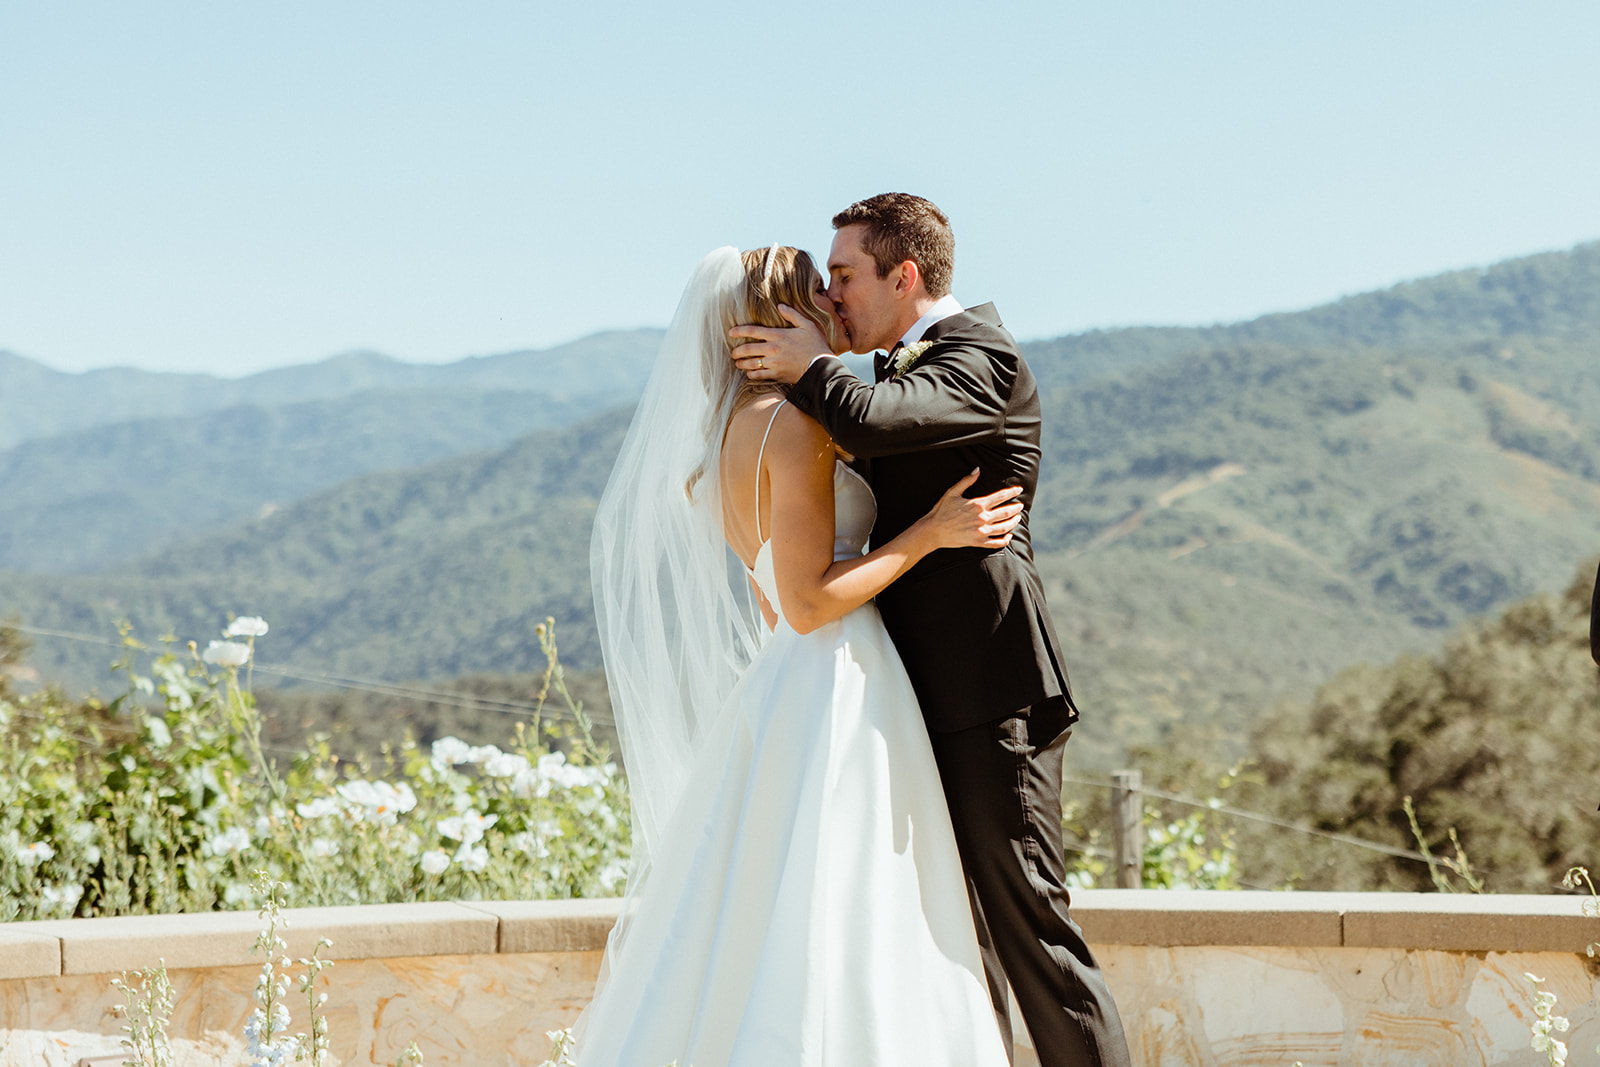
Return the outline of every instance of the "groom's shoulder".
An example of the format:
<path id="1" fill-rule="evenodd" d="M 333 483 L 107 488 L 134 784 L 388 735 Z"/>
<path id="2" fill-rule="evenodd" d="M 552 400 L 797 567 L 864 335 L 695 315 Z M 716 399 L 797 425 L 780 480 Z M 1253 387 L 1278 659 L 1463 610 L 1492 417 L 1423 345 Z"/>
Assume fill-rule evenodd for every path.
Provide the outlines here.
<path id="1" fill-rule="evenodd" d="M 1004 326 L 994 305 L 989 303 L 964 310 L 937 323 L 924 335 L 924 339 L 933 341 L 937 345 L 958 345 L 979 348 L 995 354 L 1015 357 L 1020 354 L 1016 341 Z"/>

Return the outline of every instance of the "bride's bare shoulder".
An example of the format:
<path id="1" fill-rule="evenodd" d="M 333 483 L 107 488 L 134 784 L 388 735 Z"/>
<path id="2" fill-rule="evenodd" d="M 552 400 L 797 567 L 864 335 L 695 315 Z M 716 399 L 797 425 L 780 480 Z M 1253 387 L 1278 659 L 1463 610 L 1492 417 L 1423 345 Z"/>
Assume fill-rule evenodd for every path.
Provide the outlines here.
<path id="1" fill-rule="evenodd" d="M 775 459 L 779 462 L 831 463 L 836 455 L 832 440 L 824 428 L 816 421 L 791 405 L 786 405 L 772 417 L 772 427 L 767 446 L 769 462 Z"/>
<path id="2" fill-rule="evenodd" d="M 777 449 L 786 451 L 796 446 L 811 448 L 818 441 L 830 440 L 821 425 L 778 396 L 766 396 L 758 399 L 736 412 L 730 420 L 724 447 L 725 451 L 743 451 L 747 446 L 752 452 L 765 439 L 768 454 Z"/>

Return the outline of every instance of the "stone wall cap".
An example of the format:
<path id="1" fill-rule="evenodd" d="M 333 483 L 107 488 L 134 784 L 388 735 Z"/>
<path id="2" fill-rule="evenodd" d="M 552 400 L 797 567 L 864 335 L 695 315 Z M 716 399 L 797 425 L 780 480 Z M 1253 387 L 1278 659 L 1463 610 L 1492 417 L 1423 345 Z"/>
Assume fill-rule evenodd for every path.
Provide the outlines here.
<path id="1" fill-rule="evenodd" d="M 61 946 L 58 938 L 23 929 L 20 923 L 0 924 L 0 979 L 19 979 L 60 976 L 62 964 Z"/>
<path id="2" fill-rule="evenodd" d="M 256 911 L 241 911 L 40 921 L 10 925 L 25 934 L 45 935 L 60 941 L 60 974 L 99 974 L 146 968 L 163 959 L 168 969 L 260 965 L 263 957 L 250 951 L 263 924 Z M 494 916 L 457 903 L 431 902 L 286 909 L 282 914 L 288 925 L 281 932 L 292 958 L 310 956 L 319 938 L 327 937 L 334 944 L 321 955 L 328 960 L 495 953 L 498 923 Z"/>
<path id="3" fill-rule="evenodd" d="M 1343 943 L 1343 893 L 1132 889 L 1073 890 L 1071 912 L 1091 944 L 1120 944 L 1186 946 L 1255 946 L 1336 947 Z"/>
<path id="4" fill-rule="evenodd" d="M 561 900 L 493 902 L 476 902 L 471 905 L 495 916 L 499 924 L 498 952 L 506 953 L 529 952 L 579 952 L 603 950 L 621 911 L 621 898 L 563 899 Z"/>
<path id="5" fill-rule="evenodd" d="M 1344 916 L 1344 942 L 1347 946 L 1466 952 L 1584 952 L 1587 944 L 1600 939 L 1600 921 L 1583 915 L 1581 899 L 1572 895 L 1492 894 L 1373 893 L 1352 895 Z"/>
<path id="6" fill-rule="evenodd" d="M 1092 945 L 1351 947 L 1480 952 L 1579 952 L 1600 938 L 1600 922 L 1582 915 L 1582 898 L 1570 895 L 1305 892 L 1093 889 L 1072 891 L 1072 912 Z M 284 935 L 291 958 L 309 957 L 319 937 L 331 939 L 327 959 L 367 959 L 508 953 L 602 951 L 623 904 L 619 898 L 580 899 L 357 905 L 286 910 Z M 18 922 L 0 925 L 0 979 L 112 973 L 152 966 L 162 959 L 171 969 L 260 965 L 262 958 L 249 952 L 262 925 L 256 911 Z"/>

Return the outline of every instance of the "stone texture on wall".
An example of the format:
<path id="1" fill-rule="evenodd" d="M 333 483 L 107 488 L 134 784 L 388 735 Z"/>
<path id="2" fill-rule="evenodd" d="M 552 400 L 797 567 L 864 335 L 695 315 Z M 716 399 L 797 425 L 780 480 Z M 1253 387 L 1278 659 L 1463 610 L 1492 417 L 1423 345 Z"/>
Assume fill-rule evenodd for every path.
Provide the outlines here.
<path id="1" fill-rule="evenodd" d="M 1600 990 L 1581 953 L 1462 953 L 1426 950 L 1329 948 L 1107 946 L 1100 955 L 1130 1034 L 1136 1064 L 1166 1067 L 1285 1067 L 1299 1060 L 1309 1067 L 1468 1067 L 1546 1064 L 1545 1058 L 1529 1047 L 1534 991 L 1523 972 L 1540 974 L 1575 1027 L 1563 1036 L 1577 1051 L 1570 1063 L 1593 1063 L 1600 1032 L 1595 993 Z"/>
<path id="2" fill-rule="evenodd" d="M 1201 893 L 1105 890 L 1076 894 L 1075 912 L 1104 967 L 1128 1027 L 1137 1063 L 1151 1067 L 1376 1067 L 1535 1065 L 1546 1061 L 1528 1045 L 1535 991 L 1523 972 L 1540 974 L 1571 1023 L 1572 1064 L 1595 1062 L 1600 1035 L 1599 973 L 1582 949 L 1599 932 L 1571 897 L 1448 897 L 1402 894 Z M 590 997 L 615 901 L 406 905 L 290 912 L 291 955 L 306 955 L 317 936 L 333 937 L 338 964 L 326 975 L 334 1056 L 340 1064 L 387 1064 L 414 1038 L 431 1067 L 537 1065 L 549 1051 L 546 1031 L 569 1025 Z M 250 913 L 0 925 L 0 1067 L 73 1067 L 83 1058 L 117 1053 L 122 1022 L 111 1010 L 119 1000 L 105 971 L 146 966 L 165 956 L 178 999 L 173 1024 L 182 1067 L 244 1065 L 242 1035 L 259 966 L 248 954 L 256 917 Z M 290 995 L 297 1025 L 304 1026 L 305 1008 Z"/>
<path id="3" fill-rule="evenodd" d="M 548 1031 L 570 1025 L 587 1002 L 598 974 L 600 952 L 434 956 L 340 962 L 326 974 L 332 1052 L 338 1064 L 389 1064 L 415 1039 L 429 1067 L 536 1065 L 549 1055 Z M 110 974 L 0 981 L 0 1067 L 74 1067 L 82 1059 L 119 1053 L 122 1021 L 112 1010 L 123 998 L 110 985 Z M 171 1026 L 179 1067 L 243 1067 L 247 1062 L 242 1035 L 259 968 L 229 967 L 171 970 L 176 1003 Z M 305 1027 L 307 1005 L 291 991 L 289 1002 L 297 1030 Z"/>

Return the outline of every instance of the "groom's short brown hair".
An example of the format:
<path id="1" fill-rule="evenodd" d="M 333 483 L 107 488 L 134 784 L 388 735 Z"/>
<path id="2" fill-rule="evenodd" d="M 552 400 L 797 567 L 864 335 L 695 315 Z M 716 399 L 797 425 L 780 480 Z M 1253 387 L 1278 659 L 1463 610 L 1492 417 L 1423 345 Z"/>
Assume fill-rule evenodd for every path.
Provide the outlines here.
<path id="1" fill-rule="evenodd" d="M 928 294 L 936 299 L 950 293 L 953 270 L 954 239 L 947 216 L 929 200 L 906 193 L 884 193 L 856 202 L 833 217 L 832 224 L 836 230 L 851 225 L 865 225 L 862 247 L 873 257 L 880 279 L 907 259 L 917 264 Z"/>

